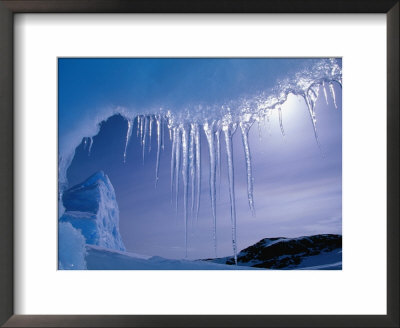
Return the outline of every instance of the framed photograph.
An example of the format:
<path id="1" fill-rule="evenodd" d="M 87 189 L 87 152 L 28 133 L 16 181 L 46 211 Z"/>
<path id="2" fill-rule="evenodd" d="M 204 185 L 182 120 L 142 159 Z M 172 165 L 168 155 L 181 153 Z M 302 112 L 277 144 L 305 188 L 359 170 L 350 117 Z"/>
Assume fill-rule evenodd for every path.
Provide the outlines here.
<path id="1" fill-rule="evenodd" d="M 58 58 L 59 209 L 58 258 L 59 270 L 244 270 L 262 269 L 287 270 L 342 270 L 342 143 L 341 112 L 342 64 L 339 58 L 168 58 Z M 120 105 L 101 109 L 87 102 L 89 97 L 97 102 L 100 90 Z M 122 95 L 114 96 L 116 90 L 125 90 Z M 132 94 L 123 100 L 123 94 Z M 274 146 L 265 147 L 266 141 Z M 99 82 L 102 76 L 107 82 Z"/>
<path id="2" fill-rule="evenodd" d="M 0 1 L 1 17 L 2 116 L 1 125 L 1 236 L 0 323 L 5 326 L 251 326 L 280 327 L 318 326 L 399 327 L 398 257 L 399 137 L 398 1 L 336 4 L 334 0 L 304 4 L 293 0 L 285 2 L 246 2 L 214 3 L 89 1 L 85 3 L 62 1 Z"/>

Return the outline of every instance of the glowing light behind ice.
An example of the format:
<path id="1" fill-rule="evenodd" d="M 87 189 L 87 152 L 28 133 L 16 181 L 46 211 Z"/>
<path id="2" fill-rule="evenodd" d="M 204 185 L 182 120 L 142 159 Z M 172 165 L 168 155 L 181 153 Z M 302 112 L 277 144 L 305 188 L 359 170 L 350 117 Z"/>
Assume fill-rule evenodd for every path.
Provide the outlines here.
<path id="1" fill-rule="evenodd" d="M 337 109 L 334 85 L 342 86 L 342 75 L 341 68 L 335 59 L 322 59 L 312 67 L 297 73 L 293 76 L 277 82 L 275 88 L 237 99 L 233 99 L 227 104 L 191 105 L 184 109 L 160 108 L 143 112 L 137 110 L 129 111 L 125 109 L 119 111 L 127 120 L 128 126 L 126 134 L 123 158 L 125 162 L 128 155 L 127 148 L 132 134 L 133 122 L 137 122 L 137 136 L 141 142 L 143 163 L 145 162 L 146 145 L 148 140 L 148 151 L 151 151 L 151 138 L 154 133 L 157 140 L 157 152 L 155 174 L 155 187 L 159 178 L 159 169 L 161 152 L 164 148 L 164 129 L 167 128 L 172 144 L 170 165 L 171 175 L 171 199 L 178 214 L 180 186 L 183 194 L 183 214 L 184 218 L 186 255 L 187 257 L 189 208 L 193 220 L 198 218 L 200 204 L 201 178 L 202 171 L 201 162 L 201 133 L 206 138 L 209 156 L 209 190 L 213 228 L 214 251 L 217 255 L 217 215 L 216 186 L 217 176 L 221 180 L 221 149 L 220 134 L 223 133 L 228 172 L 233 254 L 236 262 L 236 214 L 232 138 L 239 126 L 244 151 L 247 182 L 247 199 L 251 213 L 255 217 L 255 207 L 253 193 L 254 180 L 251 161 L 251 148 L 248 137 L 249 132 L 254 123 L 268 122 L 272 111 L 278 111 L 280 128 L 283 136 L 285 134 L 282 119 L 281 107 L 285 102 L 290 94 L 303 98 L 306 105 L 318 145 L 317 123 L 315 107 L 320 93 L 321 87 L 324 94 L 325 102 L 328 103 L 327 84 L 332 102 Z M 66 187 L 66 172 L 75 152 L 70 150 L 60 155 L 59 176 L 60 193 Z M 85 147 L 89 148 L 89 155 L 93 144 L 93 136 L 85 138 Z M 189 207 L 189 186 L 191 203 Z M 182 173 L 182 181 L 179 180 Z M 155 131 L 153 126 L 155 121 Z"/>

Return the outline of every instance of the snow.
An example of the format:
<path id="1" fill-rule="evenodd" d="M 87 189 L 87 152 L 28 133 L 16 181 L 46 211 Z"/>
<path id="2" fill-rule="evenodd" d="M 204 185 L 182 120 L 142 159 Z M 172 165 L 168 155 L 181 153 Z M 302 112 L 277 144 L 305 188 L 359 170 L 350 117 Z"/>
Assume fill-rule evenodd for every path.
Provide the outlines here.
<path id="1" fill-rule="evenodd" d="M 114 189 L 107 175 L 101 171 L 94 174 L 82 183 L 64 191 L 62 200 L 65 208 L 65 213 L 60 217 L 60 222 L 68 222 L 75 228 L 80 230 L 86 241 L 86 244 L 90 244 L 118 250 L 126 250 L 119 232 L 119 211 Z"/>
<path id="2" fill-rule="evenodd" d="M 321 254 L 304 258 L 300 264 L 294 269 L 309 270 L 342 270 L 342 249 L 338 249 L 331 252 L 321 252 Z"/>

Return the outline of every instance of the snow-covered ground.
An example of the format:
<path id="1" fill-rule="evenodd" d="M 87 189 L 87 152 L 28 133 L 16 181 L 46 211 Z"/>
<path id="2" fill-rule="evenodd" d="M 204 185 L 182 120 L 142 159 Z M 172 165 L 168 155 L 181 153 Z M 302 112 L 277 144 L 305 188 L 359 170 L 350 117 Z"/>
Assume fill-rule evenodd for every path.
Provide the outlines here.
<path id="1" fill-rule="evenodd" d="M 120 251 L 113 250 L 97 246 L 87 245 L 86 248 L 87 252 L 86 257 L 87 270 L 243 270 L 256 269 L 256 268 L 219 264 L 202 261 L 179 260 L 167 259 L 155 256 L 153 257 Z"/>
<path id="2" fill-rule="evenodd" d="M 88 270 L 260 270 L 262 268 L 257 268 L 246 265 L 230 265 L 205 261 L 194 261 L 181 259 L 179 260 L 170 259 L 154 256 L 149 256 L 126 252 L 113 250 L 97 246 L 90 245 L 86 245 L 86 264 Z M 287 269 L 306 270 L 340 270 L 342 267 L 341 249 L 330 252 L 322 252 L 321 254 L 305 258 L 299 265 Z"/>
<path id="3" fill-rule="evenodd" d="M 342 270 L 342 249 L 339 249 L 331 252 L 322 252 L 321 254 L 309 257 L 304 259 L 300 265 L 296 267 L 296 269 L 307 270 Z"/>
<path id="4" fill-rule="evenodd" d="M 254 244 L 239 252 L 238 257 L 238 266 L 256 267 L 267 269 L 292 270 L 342 270 L 342 236 L 331 234 L 319 234 L 321 235 L 305 236 L 294 238 L 286 238 L 282 237 L 276 238 L 266 238 Z M 204 260 L 214 263 L 233 265 L 234 259 L 231 257 L 222 257 L 224 258 L 208 259 Z"/>

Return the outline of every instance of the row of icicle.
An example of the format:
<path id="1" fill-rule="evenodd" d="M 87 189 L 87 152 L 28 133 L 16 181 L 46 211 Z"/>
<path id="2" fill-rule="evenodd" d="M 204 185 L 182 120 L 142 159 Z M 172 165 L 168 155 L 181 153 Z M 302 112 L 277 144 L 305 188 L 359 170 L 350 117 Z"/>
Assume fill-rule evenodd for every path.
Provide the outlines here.
<path id="1" fill-rule="evenodd" d="M 139 115 L 133 118 L 127 118 L 128 126 L 123 157 L 126 163 L 128 145 L 132 135 L 135 119 L 137 126 L 136 134 L 141 143 L 143 160 L 144 161 L 147 139 L 151 150 L 151 140 L 154 128 L 157 140 L 157 152 L 155 174 L 155 187 L 159 179 L 160 152 L 164 149 L 164 131 L 166 126 L 169 132 L 169 136 L 172 143 L 171 160 L 171 198 L 175 204 L 175 208 L 178 209 L 178 198 L 181 175 L 183 191 L 183 211 L 185 231 L 185 254 L 187 258 L 189 208 L 192 217 L 198 219 L 200 203 L 201 179 L 201 129 L 207 141 L 209 154 L 209 187 L 213 224 L 213 235 L 215 256 L 217 256 L 217 240 L 216 225 L 217 221 L 216 198 L 216 184 L 217 170 L 220 177 L 221 157 L 221 149 L 220 137 L 222 133 L 225 143 L 225 148 L 228 174 L 233 255 L 237 265 L 236 215 L 232 137 L 239 128 L 242 140 L 245 158 L 247 182 L 247 197 L 250 210 L 255 217 L 255 209 L 253 193 L 253 179 L 251 159 L 251 154 L 248 137 L 250 129 L 254 122 L 259 121 L 270 115 L 269 110 L 278 109 L 280 129 L 284 136 L 281 107 L 287 98 L 288 94 L 284 97 L 269 107 L 255 113 L 249 113 L 245 110 L 243 115 L 239 115 L 234 118 L 229 111 L 221 119 L 201 122 L 191 122 L 187 120 L 175 120 L 170 112 L 150 115 Z M 314 131 L 316 142 L 318 143 L 316 124 L 315 106 L 319 95 L 320 87 L 323 91 L 326 103 L 328 104 L 328 98 L 326 84 L 333 100 L 335 108 L 337 108 L 335 92 L 332 81 L 324 81 L 312 84 L 304 93 L 300 94 L 304 99 L 308 109 Z M 88 138 L 84 142 L 90 153 L 93 142 L 92 138 Z M 189 185 L 190 187 L 190 207 L 189 205 Z"/>

